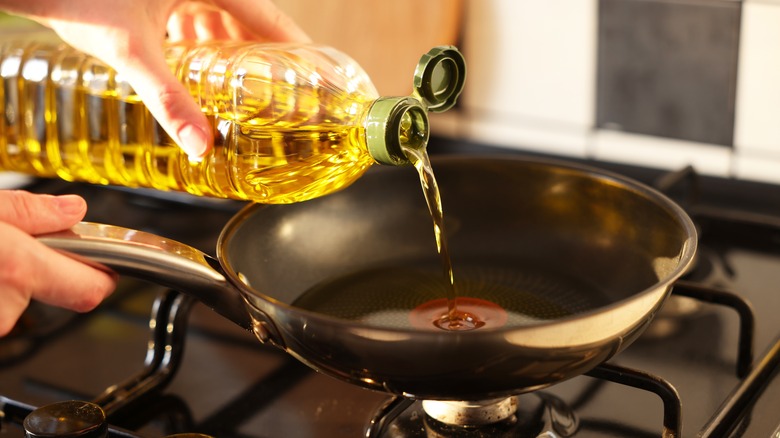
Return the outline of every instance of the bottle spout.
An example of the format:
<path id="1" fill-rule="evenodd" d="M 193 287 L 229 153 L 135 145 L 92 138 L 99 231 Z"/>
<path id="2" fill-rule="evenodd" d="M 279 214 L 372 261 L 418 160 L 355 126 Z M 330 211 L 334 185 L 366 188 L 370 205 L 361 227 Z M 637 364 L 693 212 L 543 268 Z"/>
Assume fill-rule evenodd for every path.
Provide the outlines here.
<path id="1" fill-rule="evenodd" d="M 369 109 L 365 124 L 367 148 L 372 157 L 379 163 L 398 166 L 411 164 L 404 151 L 410 149 L 417 150 L 426 149 L 430 133 L 428 112 L 444 112 L 455 105 L 465 83 L 466 69 L 464 56 L 453 46 L 440 46 L 432 49 L 421 57 L 416 69 L 414 79 L 414 94 L 408 97 L 385 97 L 377 99 Z"/>
<path id="2" fill-rule="evenodd" d="M 366 143 L 370 154 L 378 163 L 397 166 L 410 164 L 410 160 L 405 156 L 404 148 L 425 149 L 429 138 L 429 121 L 427 113 L 419 101 L 411 97 L 378 98 L 373 104 L 369 111 L 365 126 L 366 130 Z"/>

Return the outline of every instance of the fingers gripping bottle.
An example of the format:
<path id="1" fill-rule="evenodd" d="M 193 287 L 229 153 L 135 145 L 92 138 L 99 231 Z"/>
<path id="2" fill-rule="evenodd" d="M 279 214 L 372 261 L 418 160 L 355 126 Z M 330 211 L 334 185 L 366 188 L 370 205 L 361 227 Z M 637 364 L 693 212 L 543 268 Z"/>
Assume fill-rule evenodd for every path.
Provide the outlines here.
<path id="1" fill-rule="evenodd" d="M 0 169 L 74 181 L 181 191 L 197 195 L 272 203 L 291 203 L 313 198 L 341 189 L 356 180 L 374 163 L 401 165 L 410 163 L 400 146 L 425 149 L 429 134 L 428 111 L 443 111 L 455 104 L 465 79 L 465 61 L 456 48 L 450 46 L 436 47 L 422 57 L 415 73 L 413 95 L 404 97 L 380 97 L 366 73 L 348 56 L 330 47 L 310 45 L 227 43 L 166 46 L 169 65 L 212 123 L 215 140 L 213 150 L 200 162 L 191 161 L 159 126 L 123 77 L 104 64 L 65 45 L 27 42 L 0 45 Z"/>

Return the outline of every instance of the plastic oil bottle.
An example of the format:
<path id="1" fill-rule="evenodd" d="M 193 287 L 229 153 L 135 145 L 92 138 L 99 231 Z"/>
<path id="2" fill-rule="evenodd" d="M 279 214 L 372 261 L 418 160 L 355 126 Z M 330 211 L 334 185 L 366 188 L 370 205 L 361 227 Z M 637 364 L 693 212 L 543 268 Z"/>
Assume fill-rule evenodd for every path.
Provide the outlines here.
<path id="1" fill-rule="evenodd" d="M 211 121 L 215 139 L 213 150 L 200 162 L 191 161 L 160 127 L 122 76 L 103 63 L 64 44 L 27 41 L 0 43 L 0 169 L 73 181 L 181 191 L 197 195 L 272 203 L 292 203 L 324 195 L 349 185 L 375 163 L 402 165 L 410 163 L 403 149 L 425 149 L 429 134 L 428 111 L 443 111 L 455 104 L 465 79 L 465 61 L 457 49 L 450 46 L 436 47 L 422 57 L 414 75 L 414 93 L 404 97 L 380 97 L 368 76 L 354 60 L 329 46 L 243 43 L 211 43 L 203 45 L 168 45 L 166 56 L 170 67 Z"/>

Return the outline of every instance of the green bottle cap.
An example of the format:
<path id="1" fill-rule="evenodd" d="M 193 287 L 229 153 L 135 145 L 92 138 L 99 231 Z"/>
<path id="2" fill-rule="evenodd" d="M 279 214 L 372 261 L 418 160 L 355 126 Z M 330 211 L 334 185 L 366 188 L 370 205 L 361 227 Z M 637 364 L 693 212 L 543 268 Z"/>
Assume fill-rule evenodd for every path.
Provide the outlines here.
<path id="1" fill-rule="evenodd" d="M 426 111 L 418 100 L 411 97 L 387 97 L 377 99 L 370 109 L 365 123 L 366 132 L 365 137 L 369 152 L 374 159 L 381 164 L 396 165 L 403 165 L 411 163 L 403 151 L 406 146 L 417 150 L 426 147 L 429 135 L 429 123 Z"/>
<path id="2" fill-rule="evenodd" d="M 466 75 L 466 66 L 464 57 L 455 46 L 440 46 L 432 49 L 426 54 L 421 57 L 416 69 L 414 79 L 414 87 L 419 98 L 426 104 L 428 111 L 435 112 L 443 112 L 454 106 L 464 86 Z"/>
<path id="3" fill-rule="evenodd" d="M 432 49 L 420 59 L 415 72 L 414 83 L 415 92 L 413 96 L 405 97 L 385 97 L 377 99 L 370 108 L 365 123 L 365 138 L 369 153 L 379 163 L 393 165 L 405 165 L 411 163 L 404 150 L 409 148 L 417 150 L 426 148 L 429 137 L 429 122 L 427 112 L 442 112 L 454 106 L 464 86 L 466 71 L 464 57 L 454 46 L 440 46 Z"/>

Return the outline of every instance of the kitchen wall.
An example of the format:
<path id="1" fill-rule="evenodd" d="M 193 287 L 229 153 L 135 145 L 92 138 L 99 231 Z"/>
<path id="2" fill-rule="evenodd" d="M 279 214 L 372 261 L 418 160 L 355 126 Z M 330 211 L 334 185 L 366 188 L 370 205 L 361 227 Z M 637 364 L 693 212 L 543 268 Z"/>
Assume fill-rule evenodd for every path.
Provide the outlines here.
<path id="1" fill-rule="evenodd" d="M 364 68 L 382 95 L 407 95 L 411 92 L 415 68 L 421 56 L 434 46 L 457 43 L 461 30 L 461 23 L 465 0 L 402 0 L 380 1 L 330 0 L 274 0 L 275 4 L 292 17 L 310 36 L 316 43 L 330 45 L 350 55 Z"/>
<path id="2" fill-rule="evenodd" d="M 567 156 L 592 158 L 674 170 L 690 163 L 703 174 L 780 183 L 780 0 L 465 0 L 460 46 L 467 58 L 470 73 L 458 111 L 433 118 L 434 131 L 441 135 L 463 137 L 503 147 Z"/>

